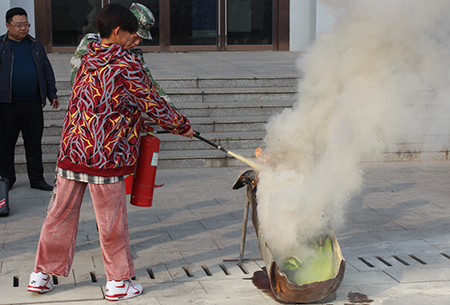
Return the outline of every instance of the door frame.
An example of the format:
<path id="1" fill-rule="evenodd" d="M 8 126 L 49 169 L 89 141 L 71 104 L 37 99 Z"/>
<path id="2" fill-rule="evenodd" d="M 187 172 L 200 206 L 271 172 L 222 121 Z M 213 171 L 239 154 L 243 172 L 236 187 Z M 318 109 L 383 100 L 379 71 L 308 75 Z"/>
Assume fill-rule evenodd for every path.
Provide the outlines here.
<path id="1" fill-rule="evenodd" d="M 160 0 L 160 46 L 138 46 L 145 52 L 167 52 L 190 51 L 255 51 L 272 50 L 289 51 L 289 0 L 273 0 L 273 42 L 269 45 L 226 45 L 226 38 L 226 0 L 218 0 L 218 16 L 217 45 L 205 46 L 180 45 L 174 46 L 170 45 L 170 13 L 169 0 Z M 51 0 L 34 0 L 35 14 L 36 38 L 41 41 L 48 52 L 71 53 L 76 50 L 76 46 L 70 47 L 63 47 L 53 46 L 52 41 Z M 106 5 L 110 0 L 101 0 L 102 5 Z"/>

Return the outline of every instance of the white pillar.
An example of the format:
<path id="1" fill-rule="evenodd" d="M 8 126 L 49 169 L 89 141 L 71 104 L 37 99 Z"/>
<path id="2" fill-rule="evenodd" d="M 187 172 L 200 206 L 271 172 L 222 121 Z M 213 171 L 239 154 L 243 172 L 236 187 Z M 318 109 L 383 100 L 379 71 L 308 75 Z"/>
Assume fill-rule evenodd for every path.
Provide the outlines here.
<path id="1" fill-rule="evenodd" d="M 323 1 L 319 0 L 318 0 L 317 5 L 317 20 L 316 25 L 317 23 L 316 29 L 317 33 L 323 32 L 328 30 L 334 26 L 335 18 L 328 10 L 328 8 Z"/>
<path id="2" fill-rule="evenodd" d="M 316 30 L 317 0 L 290 0 L 290 51 L 305 51 L 311 44 L 315 40 Z"/>

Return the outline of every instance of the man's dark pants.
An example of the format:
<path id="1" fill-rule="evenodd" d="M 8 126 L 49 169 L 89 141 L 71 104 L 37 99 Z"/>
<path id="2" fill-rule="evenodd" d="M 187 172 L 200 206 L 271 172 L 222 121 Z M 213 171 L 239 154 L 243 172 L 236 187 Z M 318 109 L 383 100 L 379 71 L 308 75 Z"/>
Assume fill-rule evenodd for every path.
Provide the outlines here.
<path id="1" fill-rule="evenodd" d="M 14 184 L 16 180 L 14 162 L 15 146 L 20 130 L 22 133 L 26 155 L 28 177 L 32 187 L 44 182 L 43 173 L 41 139 L 42 139 L 44 122 L 42 104 L 38 99 L 33 101 L 14 101 L 11 103 L 0 103 L 0 176 L 9 179 L 10 188 Z"/>

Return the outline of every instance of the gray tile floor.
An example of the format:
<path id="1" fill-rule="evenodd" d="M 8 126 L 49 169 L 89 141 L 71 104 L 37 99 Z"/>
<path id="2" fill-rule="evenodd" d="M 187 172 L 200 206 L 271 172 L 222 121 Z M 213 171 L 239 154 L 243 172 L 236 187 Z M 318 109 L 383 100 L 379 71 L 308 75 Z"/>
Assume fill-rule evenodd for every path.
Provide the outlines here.
<path id="1" fill-rule="evenodd" d="M 449 162 L 389 162 L 389 163 L 365 163 L 365 187 L 354 197 L 345 210 L 345 222 L 335 230 L 347 264 L 344 280 L 336 295 L 336 299 L 327 303 L 338 305 L 351 304 L 366 299 L 364 304 L 406 304 L 449 304 L 450 257 L 449 216 L 450 211 Z M 136 281 L 144 285 L 144 295 L 121 303 L 129 304 L 278 304 L 265 287 L 257 287 L 252 281 L 255 272 L 260 271 L 264 264 L 262 260 L 247 260 L 244 265 L 249 273 L 245 274 L 233 260 L 238 258 L 245 196 L 244 189 L 232 191 L 231 187 L 243 168 L 222 168 L 158 170 L 157 183 L 166 183 L 163 187 L 156 189 L 153 206 L 148 208 L 128 206 L 129 223 L 132 251 L 138 274 Z M 105 279 L 91 199 L 87 191 L 82 210 L 75 259 L 72 274 L 68 278 L 58 277 L 58 284 L 52 292 L 40 295 L 26 291 L 29 274 L 33 268 L 34 255 L 50 192 L 29 189 L 26 175 L 22 173 L 10 193 L 11 215 L 0 220 L 0 304 L 104 304 L 103 295 Z M 249 221 L 245 258 L 260 258 L 253 228 Z M 51 182 L 53 174 L 47 173 L 46 179 Z M 19 287 L 13 287 L 15 277 Z M 186 268 L 192 273 L 191 277 L 186 274 Z M 211 275 L 204 271 L 205 266 Z"/>

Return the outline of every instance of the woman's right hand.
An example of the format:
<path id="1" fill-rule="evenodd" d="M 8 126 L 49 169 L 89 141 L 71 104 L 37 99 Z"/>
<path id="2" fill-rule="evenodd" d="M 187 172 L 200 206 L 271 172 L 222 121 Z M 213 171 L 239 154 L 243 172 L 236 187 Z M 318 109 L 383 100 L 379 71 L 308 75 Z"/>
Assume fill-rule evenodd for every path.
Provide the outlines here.
<path id="1" fill-rule="evenodd" d="M 181 136 L 189 138 L 193 138 L 193 137 L 195 133 L 191 127 L 188 131 L 182 134 L 181 135 Z"/>

